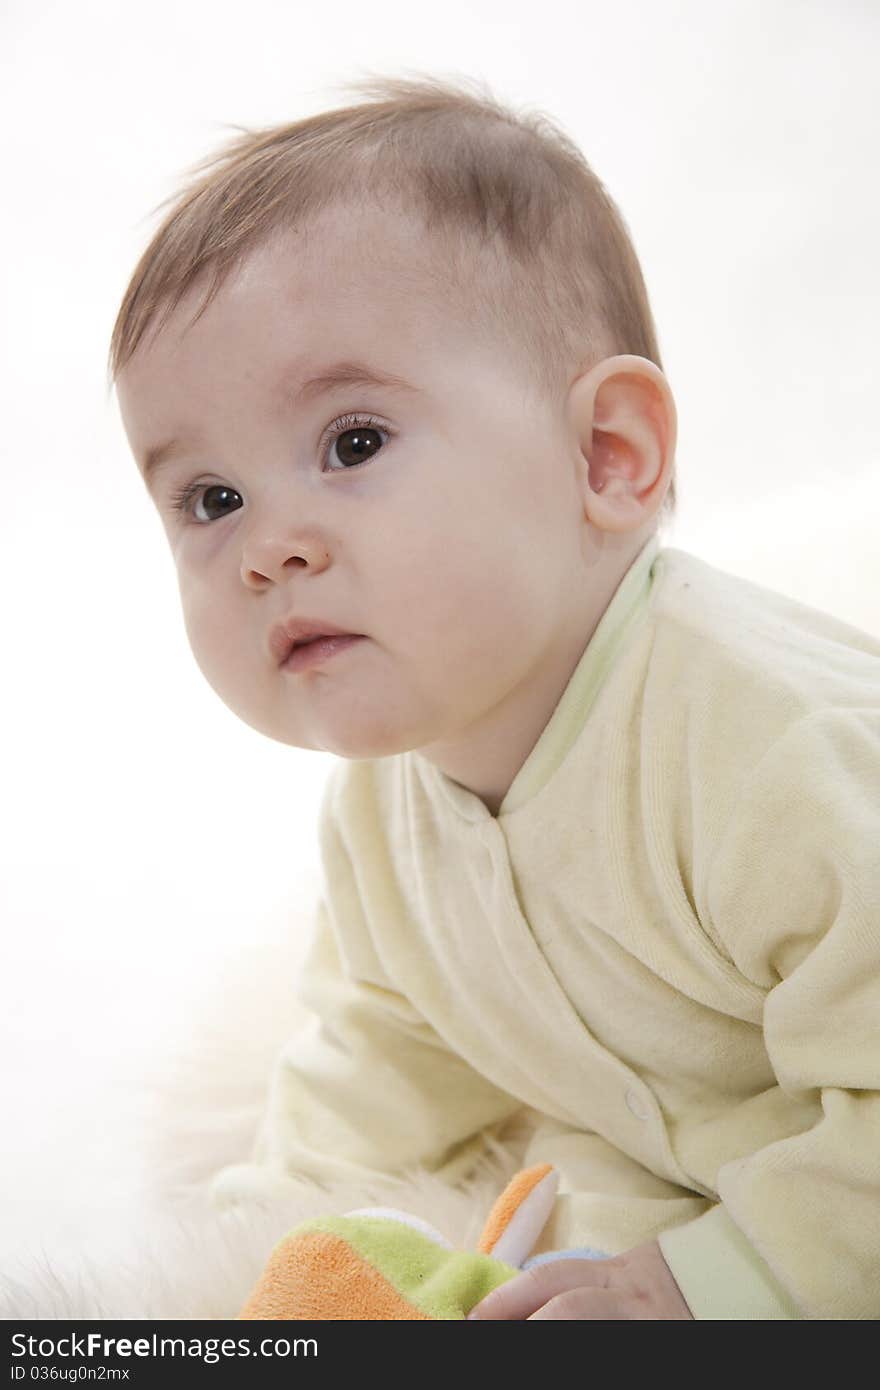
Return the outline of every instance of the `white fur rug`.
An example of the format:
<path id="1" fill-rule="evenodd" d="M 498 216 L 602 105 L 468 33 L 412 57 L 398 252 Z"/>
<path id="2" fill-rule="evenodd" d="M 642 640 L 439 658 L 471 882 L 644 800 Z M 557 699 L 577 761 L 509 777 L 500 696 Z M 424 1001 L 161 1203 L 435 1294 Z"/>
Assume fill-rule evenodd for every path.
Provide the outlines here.
<path id="1" fill-rule="evenodd" d="M 236 1317 L 276 1241 L 295 1225 L 313 1216 L 375 1205 L 393 1206 L 423 1217 L 462 1249 L 474 1246 L 493 1202 L 519 1164 L 525 1133 L 520 1122 L 487 1147 L 485 1159 L 467 1184 L 453 1190 L 425 1170 L 414 1170 L 402 1181 L 324 1189 L 292 1180 L 286 1193 L 260 1204 L 219 1212 L 207 1202 L 207 1183 L 215 1171 L 229 1163 L 246 1161 L 261 1110 L 273 1058 L 294 1024 L 290 996 L 291 979 L 301 948 L 290 931 L 283 941 L 246 949 L 219 976 L 202 1016 L 193 1020 L 190 1037 L 156 1061 L 154 1075 L 129 1079 L 146 1099 L 142 1162 L 148 1178 L 122 1173 L 115 1193 L 96 1192 L 88 1210 L 78 1209 L 79 1225 L 89 1236 L 22 1253 L 7 1261 L 0 1278 L 0 1318 L 7 1319 L 223 1319 Z"/>

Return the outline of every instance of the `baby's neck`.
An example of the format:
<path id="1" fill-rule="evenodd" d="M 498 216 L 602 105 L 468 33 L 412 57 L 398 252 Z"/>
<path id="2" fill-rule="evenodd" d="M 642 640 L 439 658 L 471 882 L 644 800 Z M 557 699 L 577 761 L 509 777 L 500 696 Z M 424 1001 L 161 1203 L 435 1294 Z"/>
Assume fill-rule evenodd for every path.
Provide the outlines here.
<path id="1" fill-rule="evenodd" d="M 576 608 L 536 656 L 531 671 L 495 706 L 453 740 L 441 741 L 419 749 L 418 753 L 451 779 L 482 800 L 492 818 L 497 816 L 511 785 L 540 738 L 584 654 L 592 636 L 627 571 L 650 536 L 637 538 L 638 544 L 604 572 L 598 563 L 585 589 L 588 601 L 580 609 Z"/>

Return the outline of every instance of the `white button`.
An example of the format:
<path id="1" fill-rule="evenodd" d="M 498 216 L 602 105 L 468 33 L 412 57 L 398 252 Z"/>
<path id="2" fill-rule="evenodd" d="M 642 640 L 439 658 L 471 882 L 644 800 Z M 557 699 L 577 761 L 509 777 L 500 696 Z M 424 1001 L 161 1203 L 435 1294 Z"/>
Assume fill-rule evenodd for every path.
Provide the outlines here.
<path id="1" fill-rule="evenodd" d="M 631 1089 L 626 1092 L 625 1098 L 627 1106 L 635 1117 L 640 1120 L 645 1122 L 649 1117 L 649 1111 L 644 1101 L 636 1090 Z"/>

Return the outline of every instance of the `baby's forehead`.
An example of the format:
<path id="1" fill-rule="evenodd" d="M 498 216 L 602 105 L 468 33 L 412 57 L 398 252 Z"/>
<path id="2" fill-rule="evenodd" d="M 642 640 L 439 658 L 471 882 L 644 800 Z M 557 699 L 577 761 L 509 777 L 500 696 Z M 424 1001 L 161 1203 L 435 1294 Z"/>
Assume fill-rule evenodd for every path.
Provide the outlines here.
<path id="1" fill-rule="evenodd" d="M 180 421 L 211 414 L 217 400 L 259 396 L 266 409 L 285 408 L 306 382 L 334 372 L 360 393 L 373 369 L 377 391 L 384 375 L 392 389 L 395 378 L 418 391 L 432 390 L 441 397 L 463 359 L 474 351 L 474 322 L 442 290 L 419 248 L 411 245 L 412 229 L 398 224 L 388 236 L 330 223 L 325 237 L 291 228 L 250 249 L 210 297 L 210 278 L 192 286 L 165 322 L 156 325 L 118 377 L 120 402 L 131 438 L 145 455 L 152 448 L 154 435 L 178 434 Z"/>
<path id="2" fill-rule="evenodd" d="M 392 374 L 407 377 L 421 365 L 430 378 L 442 373 L 478 336 L 477 315 L 445 288 L 435 266 L 426 265 L 424 252 L 406 246 L 406 233 L 401 237 L 360 239 L 347 229 L 322 244 L 316 237 L 302 255 L 300 238 L 289 236 L 257 250 L 232 290 L 226 324 L 234 341 L 253 339 L 253 352 L 261 352 L 265 340 L 273 361 L 287 360 L 298 380 L 339 360 L 374 363 Z"/>
<path id="3" fill-rule="evenodd" d="M 449 257 L 439 240 L 427 236 L 425 226 L 416 217 L 394 212 L 381 217 L 364 212 L 348 217 L 339 210 L 326 209 L 308 221 L 294 226 L 280 226 L 241 257 L 239 273 L 243 280 L 265 277 L 288 289 L 320 294 L 335 288 L 342 292 L 380 285 L 403 302 L 415 295 L 436 294 L 445 277 Z"/>
<path id="4" fill-rule="evenodd" d="M 164 304 L 144 338 L 145 353 L 185 355 L 219 338 L 244 345 L 256 334 L 262 347 L 277 346 L 282 335 L 310 341 L 316 334 L 319 341 L 329 334 L 334 340 L 334 351 L 343 349 L 345 337 L 374 339 L 381 334 L 418 332 L 430 324 L 434 334 L 455 318 L 450 298 L 440 288 L 436 271 L 403 232 L 385 237 L 360 233 L 358 227 L 329 225 L 325 236 L 319 230 L 283 229 L 249 249 L 219 278 L 208 266 L 178 300 Z"/>
<path id="5" fill-rule="evenodd" d="M 245 253 L 206 304 L 212 286 L 208 274 L 192 288 L 173 315 L 178 336 L 188 331 L 186 324 L 198 313 L 208 333 L 240 335 L 252 326 L 270 341 L 287 330 L 296 339 L 317 340 L 317 356 L 323 355 L 322 340 L 328 336 L 333 340 L 332 352 L 342 353 L 349 338 L 353 356 L 362 351 L 364 342 L 383 345 L 381 340 L 450 341 L 469 329 L 469 314 L 449 285 L 438 255 L 425 250 L 411 225 L 395 219 L 381 233 L 362 218 L 350 224 L 326 217 L 317 227 L 282 229 Z"/>

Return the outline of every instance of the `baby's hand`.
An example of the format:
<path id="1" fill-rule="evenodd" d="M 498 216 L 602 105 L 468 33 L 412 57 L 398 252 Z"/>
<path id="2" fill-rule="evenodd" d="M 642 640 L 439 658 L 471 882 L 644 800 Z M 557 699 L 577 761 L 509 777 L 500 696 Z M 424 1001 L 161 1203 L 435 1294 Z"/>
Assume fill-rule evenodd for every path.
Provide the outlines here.
<path id="1" fill-rule="evenodd" d="M 692 1315 L 664 1259 L 658 1243 L 653 1240 L 614 1257 L 601 1260 L 563 1259 L 537 1265 L 506 1282 L 483 1299 L 468 1315 L 472 1320 L 626 1320 L 692 1319 Z"/>

